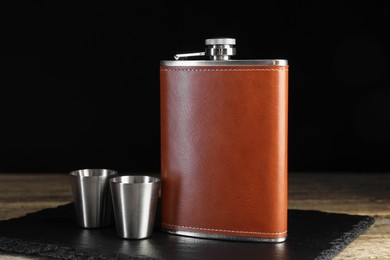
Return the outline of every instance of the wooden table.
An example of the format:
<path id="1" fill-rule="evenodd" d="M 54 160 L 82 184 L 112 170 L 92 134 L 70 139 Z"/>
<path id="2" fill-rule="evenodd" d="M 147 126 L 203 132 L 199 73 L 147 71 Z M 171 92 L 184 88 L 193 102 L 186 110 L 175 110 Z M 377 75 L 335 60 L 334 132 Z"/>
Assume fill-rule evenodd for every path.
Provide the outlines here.
<path id="1" fill-rule="evenodd" d="M 390 259 L 390 173 L 350 173 L 346 172 L 334 173 L 302 173 L 294 172 L 289 174 L 289 209 L 319 210 L 329 212 L 368 215 L 375 217 L 375 224 L 355 240 L 335 258 L 336 260 L 345 259 Z M 0 220 L 4 220 L 22 216 L 27 213 L 68 203 L 72 200 L 71 188 L 65 173 L 54 174 L 26 174 L 18 173 L 10 174 L 2 173 L 0 177 Z M 43 259 L 45 258 L 30 257 L 0 253 L 0 259 L 6 258 L 10 260 L 35 259 Z"/>

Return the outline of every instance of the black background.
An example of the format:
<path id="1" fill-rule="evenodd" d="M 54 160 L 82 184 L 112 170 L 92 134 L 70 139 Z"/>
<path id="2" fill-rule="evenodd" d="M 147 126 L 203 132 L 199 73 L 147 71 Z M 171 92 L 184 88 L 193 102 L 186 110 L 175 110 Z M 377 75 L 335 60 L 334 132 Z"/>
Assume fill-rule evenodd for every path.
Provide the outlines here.
<path id="1" fill-rule="evenodd" d="M 257 1 L 250 4 L 242 2 L 225 3 L 213 2 L 186 4 L 160 1 L 156 3 L 128 1 L 124 3 L 106 4 L 91 2 L 48 1 L 16 3 L 1 6 L 0 101 L 0 172 L 64 172 L 81 168 L 112 168 L 121 171 L 158 171 L 160 166 L 159 119 L 159 61 L 173 58 L 174 54 L 204 50 L 205 38 L 224 36 L 237 38 L 237 59 L 283 58 L 289 60 L 289 171 L 390 171 L 390 94 L 389 63 L 390 7 L 386 1 L 321 2 Z"/>

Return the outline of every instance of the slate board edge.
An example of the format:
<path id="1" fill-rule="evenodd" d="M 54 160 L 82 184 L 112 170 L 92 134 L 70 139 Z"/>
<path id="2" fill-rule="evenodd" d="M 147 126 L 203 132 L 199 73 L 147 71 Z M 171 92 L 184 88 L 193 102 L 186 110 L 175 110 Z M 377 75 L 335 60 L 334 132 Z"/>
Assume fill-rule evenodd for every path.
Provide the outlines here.
<path id="1" fill-rule="evenodd" d="M 321 252 L 321 254 L 314 260 L 325 260 L 332 259 L 338 255 L 345 248 L 353 241 L 363 233 L 372 225 L 374 224 L 375 220 L 373 217 L 369 216 L 361 216 L 365 218 L 356 224 L 355 224 L 352 230 L 348 232 L 342 237 L 337 240 L 330 248 Z"/>

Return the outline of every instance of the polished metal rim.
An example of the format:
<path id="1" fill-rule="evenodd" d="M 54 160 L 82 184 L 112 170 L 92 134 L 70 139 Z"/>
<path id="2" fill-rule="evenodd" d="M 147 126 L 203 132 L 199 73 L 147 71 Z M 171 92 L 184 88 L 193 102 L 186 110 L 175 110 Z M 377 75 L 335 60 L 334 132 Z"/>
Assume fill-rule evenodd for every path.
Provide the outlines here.
<path id="1" fill-rule="evenodd" d="M 274 243 L 278 243 L 286 241 L 287 237 L 288 236 L 276 238 L 249 237 L 237 236 L 224 235 L 222 234 L 217 234 L 201 233 L 197 232 L 179 231 L 174 231 L 167 229 L 162 228 L 162 231 L 171 234 L 175 235 L 179 235 L 193 237 L 210 239 L 227 240 L 240 241 L 265 242 Z"/>
<path id="2" fill-rule="evenodd" d="M 259 60 L 225 60 L 221 61 L 211 60 L 164 60 L 160 62 L 160 65 L 165 66 L 284 66 L 288 65 L 288 61 L 284 59 L 263 59 Z"/>

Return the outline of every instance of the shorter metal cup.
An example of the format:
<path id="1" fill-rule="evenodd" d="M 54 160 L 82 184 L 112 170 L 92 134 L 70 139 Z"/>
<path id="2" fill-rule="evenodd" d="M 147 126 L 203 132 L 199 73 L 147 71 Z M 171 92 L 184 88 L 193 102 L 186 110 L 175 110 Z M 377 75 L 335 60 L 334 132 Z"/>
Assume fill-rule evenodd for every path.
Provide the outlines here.
<path id="1" fill-rule="evenodd" d="M 77 170 L 70 172 L 70 177 L 73 195 L 73 200 L 75 208 L 77 223 L 80 227 L 87 228 L 96 228 L 108 226 L 112 223 L 113 217 L 112 201 L 111 199 L 109 185 L 109 179 L 117 174 L 117 171 L 108 169 L 83 169 L 81 170 Z"/>
<path id="2" fill-rule="evenodd" d="M 155 218 L 158 199 L 160 190 L 161 182 L 159 178 L 155 177 L 139 175 L 126 175 L 113 178 L 110 181 L 110 185 L 117 233 L 121 238 L 130 239 L 141 239 L 146 238 L 152 235 Z"/>

